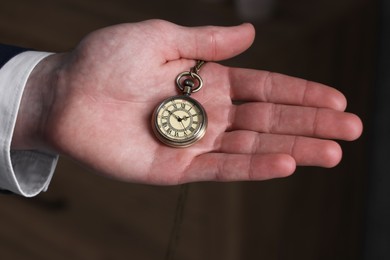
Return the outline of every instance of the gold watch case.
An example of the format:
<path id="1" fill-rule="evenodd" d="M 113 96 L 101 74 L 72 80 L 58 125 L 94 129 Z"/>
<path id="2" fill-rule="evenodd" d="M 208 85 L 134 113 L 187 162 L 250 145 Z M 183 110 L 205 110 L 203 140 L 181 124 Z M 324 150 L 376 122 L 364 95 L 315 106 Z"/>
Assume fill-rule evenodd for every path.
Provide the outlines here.
<path id="1" fill-rule="evenodd" d="M 155 110 L 152 117 L 153 130 L 156 136 L 160 141 L 169 146 L 179 148 L 188 147 L 201 139 L 205 134 L 207 126 L 207 115 L 201 104 L 194 99 L 186 95 L 181 95 L 177 96 L 171 97 L 163 101 Z"/>

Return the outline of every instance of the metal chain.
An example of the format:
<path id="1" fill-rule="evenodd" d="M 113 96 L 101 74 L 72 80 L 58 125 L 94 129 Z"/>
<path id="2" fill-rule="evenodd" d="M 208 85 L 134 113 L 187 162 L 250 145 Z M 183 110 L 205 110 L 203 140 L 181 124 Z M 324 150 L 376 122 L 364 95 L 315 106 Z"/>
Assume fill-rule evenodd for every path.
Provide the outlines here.
<path id="1" fill-rule="evenodd" d="M 177 204 L 175 212 L 174 220 L 165 257 L 165 260 L 173 260 L 175 256 L 177 245 L 180 238 L 181 228 L 183 220 L 184 212 L 185 205 L 187 201 L 188 192 L 189 188 L 189 184 L 183 184 L 180 188 Z M 202 60 L 197 60 L 195 66 L 191 68 L 189 72 L 184 72 L 178 75 L 176 79 L 177 84 L 180 89 L 183 90 L 180 80 L 183 76 L 190 76 L 194 79 L 199 80 L 199 86 L 193 92 L 197 91 L 203 86 L 203 82 L 199 75 L 200 68 L 206 63 Z"/>
<path id="2" fill-rule="evenodd" d="M 181 228 L 183 220 L 184 208 L 187 201 L 188 192 L 189 188 L 189 184 L 183 184 L 180 188 L 177 204 L 175 212 L 174 221 L 171 232 L 169 240 L 168 246 L 165 257 L 165 260 L 173 260 L 175 256 L 177 245 L 179 241 L 180 238 Z"/>
<path id="3" fill-rule="evenodd" d="M 194 78 L 193 74 L 199 74 L 199 72 L 201 68 L 205 63 L 206 62 L 202 60 L 198 60 L 197 59 L 196 64 L 195 66 L 191 68 L 190 72 L 192 77 Z"/>

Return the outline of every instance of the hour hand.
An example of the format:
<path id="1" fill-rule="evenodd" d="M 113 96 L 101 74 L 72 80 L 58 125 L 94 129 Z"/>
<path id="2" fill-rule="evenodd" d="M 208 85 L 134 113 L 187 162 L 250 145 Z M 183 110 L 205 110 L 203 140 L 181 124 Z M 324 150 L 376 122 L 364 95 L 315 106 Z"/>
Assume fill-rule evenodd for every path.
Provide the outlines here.
<path id="1" fill-rule="evenodd" d="M 176 115 L 172 112 L 168 110 L 167 111 L 168 113 L 173 116 L 174 116 L 180 123 L 182 119 L 178 116 Z"/>

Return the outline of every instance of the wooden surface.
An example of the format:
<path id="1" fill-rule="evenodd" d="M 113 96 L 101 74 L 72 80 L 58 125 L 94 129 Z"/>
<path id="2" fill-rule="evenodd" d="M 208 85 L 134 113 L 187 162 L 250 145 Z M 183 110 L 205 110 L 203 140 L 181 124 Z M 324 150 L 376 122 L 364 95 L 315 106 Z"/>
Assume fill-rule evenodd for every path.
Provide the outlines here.
<path id="1" fill-rule="evenodd" d="M 359 259 L 362 230 L 366 165 L 367 136 L 363 136 L 358 142 L 342 144 L 345 153 L 342 163 L 334 169 L 300 168 L 294 176 L 285 179 L 248 183 L 199 183 L 190 185 L 174 259 L 221 259 L 225 260 L 246 259 Z M 105 179 L 91 173 L 65 158 L 61 158 L 58 168 L 48 191 L 30 200 L 15 196 L 0 196 L 0 259 L 139 259 L 165 259 L 180 187 L 160 187 L 122 183 Z M 274 17 L 261 23 L 256 23 L 257 35 L 254 45 L 247 53 L 224 63 L 231 65 L 276 71 L 332 85 L 345 93 L 349 101 L 349 110 L 359 114 L 365 122 L 369 122 L 370 98 L 373 82 L 373 65 L 375 26 L 375 1 L 303 0 L 290 1 L 282 0 Z M 209 4 L 204 1 L 139 1 L 113 0 L 109 1 L 75 0 L 15 0 L 0 2 L 0 42 L 31 47 L 40 50 L 59 52 L 69 50 L 87 33 L 98 28 L 122 22 L 133 22 L 153 18 L 161 18 L 185 25 L 228 25 L 240 23 L 233 2 Z"/>

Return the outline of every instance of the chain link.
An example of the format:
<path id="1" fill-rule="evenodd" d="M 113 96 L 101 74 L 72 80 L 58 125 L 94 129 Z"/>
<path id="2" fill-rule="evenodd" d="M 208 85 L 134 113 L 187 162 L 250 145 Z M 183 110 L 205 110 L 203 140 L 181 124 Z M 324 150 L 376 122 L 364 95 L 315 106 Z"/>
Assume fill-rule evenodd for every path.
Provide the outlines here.
<path id="1" fill-rule="evenodd" d="M 193 67 L 192 67 L 190 72 L 192 77 L 193 74 L 199 74 L 199 72 L 201 68 L 205 63 L 206 62 L 202 60 L 197 60 L 196 63 L 197 64 Z"/>

